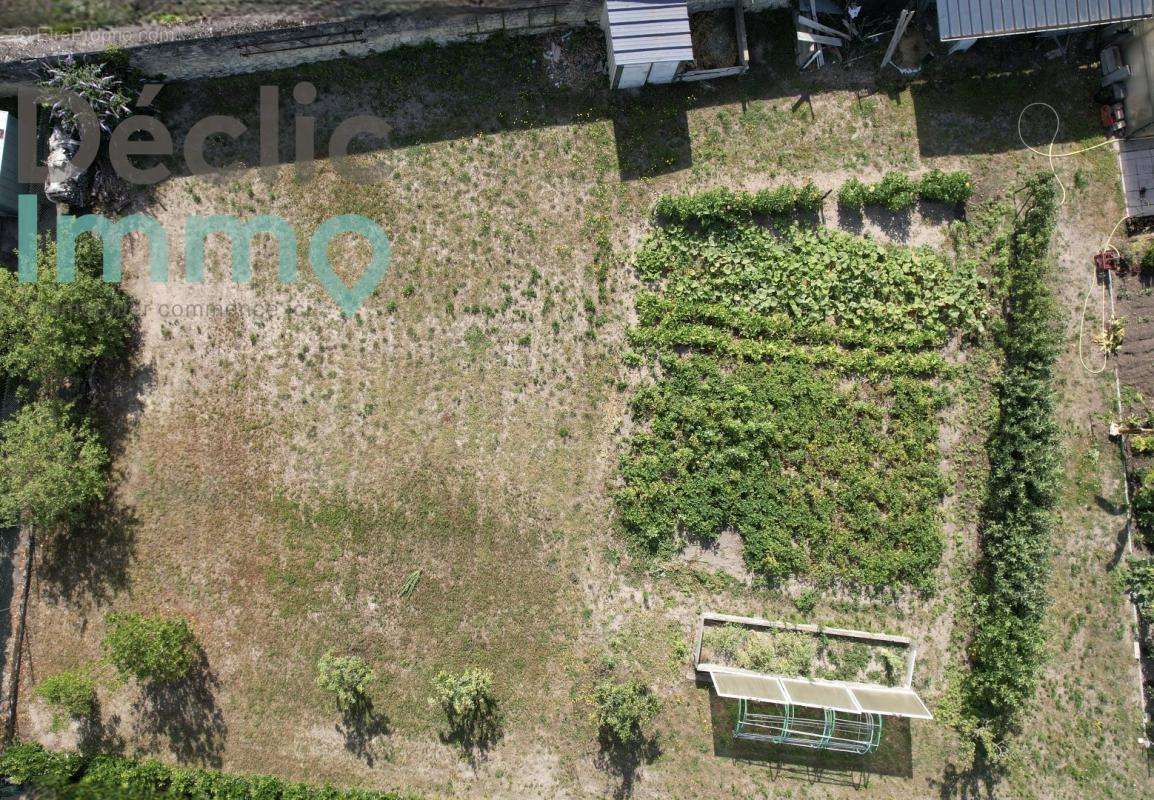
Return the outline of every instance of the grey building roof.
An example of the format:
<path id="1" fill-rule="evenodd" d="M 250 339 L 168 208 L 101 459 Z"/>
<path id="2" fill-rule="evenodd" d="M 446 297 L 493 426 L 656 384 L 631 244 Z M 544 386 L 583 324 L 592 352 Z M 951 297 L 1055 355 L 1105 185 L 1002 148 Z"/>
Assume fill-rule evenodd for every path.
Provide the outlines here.
<path id="1" fill-rule="evenodd" d="M 942 40 L 975 38 L 1068 29 L 1154 16 L 1154 0 L 937 0 L 939 35 Z"/>
<path id="2" fill-rule="evenodd" d="M 673 61 L 689 61 L 693 59 L 693 53 L 686 0 L 607 0 L 606 7 L 614 64 L 619 65 Z"/>
<path id="3" fill-rule="evenodd" d="M 1119 142 L 1118 157 L 1120 167 L 1127 214 L 1134 217 L 1145 217 L 1154 216 L 1154 138 L 1136 138 Z"/>

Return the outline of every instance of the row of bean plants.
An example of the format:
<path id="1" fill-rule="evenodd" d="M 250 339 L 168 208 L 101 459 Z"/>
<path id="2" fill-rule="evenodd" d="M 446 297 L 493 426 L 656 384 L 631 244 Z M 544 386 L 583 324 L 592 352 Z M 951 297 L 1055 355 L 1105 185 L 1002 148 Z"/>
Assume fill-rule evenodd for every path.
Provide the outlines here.
<path id="1" fill-rule="evenodd" d="M 788 184 L 755 192 L 736 191 L 721 187 L 690 195 L 666 196 L 659 199 L 654 208 L 654 217 L 665 222 L 709 224 L 761 217 L 785 216 L 797 212 L 813 212 L 821 207 L 823 196 L 814 184 L 808 182 L 800 186 Z"/>
<path id="2" fill-rule="evenodd" d="M 968 697 L 979 722 L 980 740 L 995 758 L 1034 694 L 1046 646 L 1041 622 L 1047 605 L 1047 583 L 1059 477 L 1058 434 L 1055 418 L 1054 366 L 1060 345 L 1056 305 L 1049 282 L 1051 267 L 1048 252 L 1056 214 L 1055 189 L 1049 175 L 1041 175 L 1026 183 L 1010 233 L 995 251 L 993 273 L 1003 305 L 1002 324 L 994 332 L 1004 362 L 996 390 L 998 414 L 987 445 L 989 464 L 988 492 L 982 513 L 973 638 L 968 649 L 971 664 Z"/>
<path id="3" fill-rule="evenodd" d="M 691 540 L 708 542 L 728 528 L 742 536 L 746 565 L 770 582 L 801 575 L 812 581 L 880 587 L 898 584 L 929 588 L 943 549 L 939 506 L 944 489 L 937 454 L 939 413 L 947 399 L 949 369 L 939 350 L 959 331 L 976 331 L 981 325 L 984 290 L 973 263 L 955 263 L 930 250 L 893 247 L 836 231 L 788 226 L 775 231 L 740 221 L 726 226 L 670 226 L 657 229 L 635 255 L 638 273 L 651 287 L 638 295 L 638 324 L 629 334 L 636 364 L 650 364 L 657 378 L 638 389 L 631 406 L 638 427 L 622 459 L 617 508 L 626 535 L 641 551 L 668 557 Z"/>

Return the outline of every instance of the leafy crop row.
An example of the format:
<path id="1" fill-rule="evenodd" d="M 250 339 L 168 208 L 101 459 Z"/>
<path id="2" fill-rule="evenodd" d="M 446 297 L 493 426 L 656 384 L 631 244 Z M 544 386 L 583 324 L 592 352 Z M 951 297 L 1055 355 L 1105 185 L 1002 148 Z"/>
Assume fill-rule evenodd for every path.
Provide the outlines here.
<path id="1" fill-rule="evenodd" d="M 412 796 L 371 790 L 340 789 L 285 782 L 273 777 L 232 775 L 211 770 L 172 767 L 153 760 L 136 761 L 126 758 L 102 755 L 89 757 L 73 753 L 59 753 L 48 751 L 38 744 L 16 744 L 8 748 L 0 757 L 0 778 L 34 790 L 34 796 L 57 800 L 201 800 L 412 800 Z"/>
<path id="2" fill-rule="evenodd" d="M 894 172 L 887 173 L 879 183 L 867 184 L 853 177 L 843 185 L 838 194 L 838 203 L 843 207 L 859 211 L 868 206 L 879 206 L 896 213 L 911 209 L 920 200 L 959 206 L 965 203 L 972 195 L 973 185 L 969 174 L 964 172 L 944 172 L 940 170 L 932 170 L 920 179 L 915 180 L 902 173 Z"/>
<path id="3" fill-rule="evenodd" d="M 1054 299 L 1048 283 L 1050 268 L 1048 251 L 1056 213 L 1055 188 L 1046 174 L 1026 183 L 1023 204 L 993 266 L 1003 299 L 1003 323 L 995 337 L 1005 363 L 997 388 L 998 416 L 987 446 L 990 468 L 987 498 L 982 513 L 981 560 L 976 589 L 975 633 L 970 646 L 970 700 L 989 737 L 982 740 L 996 756 L 997 746 L 1015 726 L 1021 710 L 1033 696 L 1045 649 L 1042 620 L 1047 604 L 1050 546 L 1059 473 L 1057 428 L 1054 416 L 1054 365 L 1060 343 Z"/>
<path id="4" fill-rule="evenodd" d="M 752 225 L 741 225 L 696 235 L 677 229 L 659 229 L 635 258 L 641 279 L 662 282 L 662 295 L 677 303 L 712 304 L 787 319 L 800 331 L 828 324 L 852 341 L 862 336 L 910 338 L 920 346 L 935 347 L 945 344 L 952 330 L 973 328 L 977 323 L 981 286 L 973 269 L 959 270 L 932 250 L 899 248 L 831 229 L 809 229 L 794 225 L 779 233 Z"/>
<path id="5" fill-rule="evenodd" d="M 779 231 L 740 223 L 694 230 L 683 227 L 658 228 L 636 255 L 637 272 L 656 289 L 638 295 L 638 324 L 629 334 L 632 347 L 653 359 L 659 379 L 639 389 L 631 405 L 638 427 L 621 462 L 622 487 L 616 498 L 620 521 L 632 544 L 647 552 L 666 557 L 690 541 L 713 541 L 722 530 L 738 531 L 750 570 L 773 582 L 797 575 L 819 582 L 928 587 L 943 549 L 939 508 L 943 485 L 937 462 L 938 417 L 947 395 L 939 380 L 950 372 L 939 350 L 955 332 L 979 327 L 983 290 L 970 263 L 953 265 L 934 252 L 887 246 L 835 231 L 810 231 L 795 225 Z"/>
<path id="6" fill-rule="evenodd" d="M 812 212 L 821 207 L 822 194 L 810 181 L 801 186 L 785 185 L 755 192 L 736 191 L 722 187 L 690 195 L 666 196 L 659 199 L 654 208 L 654 216 L 659 220 L 676 223 L 693 222 L 703 224 L 748 220 L 756 216 L 769 217 L 784 216 L 797 212 Z"/>

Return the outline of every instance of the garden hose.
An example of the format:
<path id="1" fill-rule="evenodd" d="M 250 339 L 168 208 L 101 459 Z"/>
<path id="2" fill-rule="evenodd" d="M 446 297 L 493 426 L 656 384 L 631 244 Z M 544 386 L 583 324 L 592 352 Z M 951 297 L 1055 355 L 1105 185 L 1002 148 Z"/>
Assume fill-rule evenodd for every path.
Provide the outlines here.
<path id="1" fill-rule="evenodd" d="M 1054 153 L 1054 146 L 1060 131 L 1060 115 L 1052 105 L 1039 101 L 1028 103 L 1021 111 L 1018 118 L 1017 127 L 1019 138 L 1024 147 L 1032 152 L 1046 157 L 1053 175 L 1061 190 L 1060 206 L 1065 204 L 1067 199 L 1067 191 L 1065 185 L 1059 177 L 1053 159 L 1072 156 L 1112 144 L 1114 140 L 1109 138 L 1102 142 L 1073 151 L 1062 153 Z M 1055 129 L 1046 150 L 1038 149 L 1027 143 L 1022 133 L 1021 126 L 1022 120 L 1026 112 L 1035 105 L 1047 108 L 1053 113 L 1055 120 Z"/>
<path id="2" fill-rule="evenodd" d="M 1097 375 L 1104 371 L 1108 360 L 1108 354 L 1104 352 L 1102 364 L 1097 370 L 1088 366 L 1084 358 L 1084 328 L 1089 299 L 1094 287 L 1093 283 L 1086 291 L 1080 317 L 1078 341 L 1078 357 L 1083 368 L 1090 374 Z M 1111 302 L 1110 319 L 1113 318 L 1112 274 L 1106 270 L 1107 283 L 1102 287 L 1102 335 L 1104 341 L 1107 334 L 1106 298 L 1109 291 Z M 1112 251 L 1121 258 L 1121 254 L 1117 247 L 1112 244 L 1112 240 L 1117 231 L 1130 216 L 1124 215 L 1115 225 L 1105 240 L 1100 252 Z"/>

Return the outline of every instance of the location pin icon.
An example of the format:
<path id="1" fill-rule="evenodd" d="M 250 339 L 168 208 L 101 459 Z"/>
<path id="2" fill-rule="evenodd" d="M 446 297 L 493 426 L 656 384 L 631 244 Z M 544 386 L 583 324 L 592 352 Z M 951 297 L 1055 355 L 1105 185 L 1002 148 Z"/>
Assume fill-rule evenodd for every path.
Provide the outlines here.
<path id="1" fill-rule="evenodd" d="M 359 309 L 384 278 L 390 259 L 391 251 L 387 235 L 375 222 L 361 215 L 351 214 L 333 217 L 327 220 L 317 228 L 310 242 L 309 257 L 313 270 L 321 284 L 338 305 L 345 316 L 351 316 Z M 333 239 L 345 233 L 352 233 L 366 239 L 372 248 L 372 257 L 362 276 L 350 287 L 334 270 L 329 258 L 328 249 Z"/>

